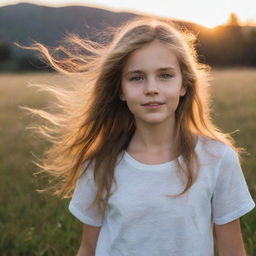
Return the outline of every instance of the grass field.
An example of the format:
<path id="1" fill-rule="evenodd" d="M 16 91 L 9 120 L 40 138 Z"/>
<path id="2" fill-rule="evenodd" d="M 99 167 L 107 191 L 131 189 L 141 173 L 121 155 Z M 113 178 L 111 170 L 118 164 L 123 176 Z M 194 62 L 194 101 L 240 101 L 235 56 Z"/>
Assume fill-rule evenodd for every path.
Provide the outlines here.
<path id="1" fill-rule="evenodd" d="M 81 229 L 81 224 L 70 215 L 67 208 L 69 199 L 61 200 L 48 194 L 40 194 L 34 191 L 42 186 L 42 180 L 35 178 L 32 174 L 34 166 L 31 162 L 32 157 L 31 152 L 39 156 L 44 150 L 44 142 L 24 128 L 35 121 L 18 108 L 19 104 L 37 108 L 45 107 L 51 99 L 44 93 L 35 93 L 36 89 L 26 87 L 27 82 L 38 83 L 53 83 L 64 84 L 68 82 L 57 74 L 48 74 L 32 73 L 30 74 L 0 74 L 0 235 L 0 256 L 24 256 L 41 255 L 45 256 L 74 255 L 80 243 Z M 213 70 L 212 93 L 212 100 L 213 120 L 225 132 L 240 131 L 233 136 L 238 146 L 246 148 L 250 155 L 245 156 L 242 165 L 249 189 L 254 199 L 256 199 L 256 162 L 255 158 L 256 148 L 256 69 L 226 69 L 226 70 Z M 241 225 L 248 256 L 256 256 L 256 211 L 255 209 L 241 218 Z"/>

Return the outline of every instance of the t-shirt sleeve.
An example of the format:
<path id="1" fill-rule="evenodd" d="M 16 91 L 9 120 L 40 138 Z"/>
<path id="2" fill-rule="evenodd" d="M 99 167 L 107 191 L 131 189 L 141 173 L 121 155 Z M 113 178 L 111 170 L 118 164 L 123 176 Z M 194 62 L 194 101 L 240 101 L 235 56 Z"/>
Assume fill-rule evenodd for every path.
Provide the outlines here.
<path id="1" fill-rule="evenodd" d="M 250 211 L 255 207 L 255 203 L 252 198 L 249 191 L 240 163 L 237 153 L 229 146 L 226 146 L 224 153 L 219 166 L 218 173 L 212 199 L 212 210 L 213 222 L 218 225 L 225 224 L 239 218 L 244 215 Z"/>
<path id="2" fill-rule="evenodd" d="M 73 215 L 82 222 L 86 224 L 98 227 L 102 226 L 102 222 L 100 218 L 100 215 L 97 209 L 97 207 L 95 207 L 88 209 L 89 205 L 90 206 L 94 199 L 96 194 L 96 188 L 92 173 L 92 169 L 91 164 L 90 167 L 86 170 L 87 171 L 81 175 L 76 184 L 75 189 L 69 204 L 68 208 L 72 215 Z M 81 166 L 84 168 L 85 166 L 86 165 Z"/>

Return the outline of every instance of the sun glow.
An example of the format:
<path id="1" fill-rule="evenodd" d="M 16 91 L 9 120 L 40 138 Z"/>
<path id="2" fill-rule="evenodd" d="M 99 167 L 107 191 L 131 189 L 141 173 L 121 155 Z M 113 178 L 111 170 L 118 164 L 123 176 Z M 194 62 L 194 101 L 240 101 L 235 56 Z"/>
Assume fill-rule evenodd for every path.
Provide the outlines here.
<path id="1" fill-rule="evenodd" d="M 223 24 L 227 22 L 228 17 L 220 17 L 216 15 L 217 16 L 208 17 L 207 14 L 202 14 L 199 16 L 194 18 L 193 22 L 194 22 L 209 28 L 213 28 L 219 25 Z"/>

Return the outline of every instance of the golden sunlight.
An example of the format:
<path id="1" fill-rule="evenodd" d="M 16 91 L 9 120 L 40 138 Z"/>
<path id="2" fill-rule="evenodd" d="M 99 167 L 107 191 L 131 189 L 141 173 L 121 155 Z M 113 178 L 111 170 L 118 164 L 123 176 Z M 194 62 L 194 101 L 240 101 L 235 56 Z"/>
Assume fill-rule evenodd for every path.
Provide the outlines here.
<path id="1" fill-rule="evenodd" d="M 193 20 L 186 20 L 190 22 L 191 21 L 201 25 L 209 28 L 213 28 L 217 26 L 225 23 L 226 21 L 227 23 L 228 16 L 223 17 L 215 16 L 210 16 L 206 13 L 201 14 L 196 17 L 193 18 Z"/>

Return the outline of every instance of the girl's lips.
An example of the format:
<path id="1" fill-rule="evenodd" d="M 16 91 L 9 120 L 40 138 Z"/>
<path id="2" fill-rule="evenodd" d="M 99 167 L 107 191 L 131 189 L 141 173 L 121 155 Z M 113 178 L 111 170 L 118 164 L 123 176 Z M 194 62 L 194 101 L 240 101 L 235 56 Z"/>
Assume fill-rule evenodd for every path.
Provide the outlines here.
<path id="1" fill-rule="evenodd" d="M 143 105 L 145 108 L 154 109 L 161 107 L 164 103 L 163 104 L 153 105 L 154 104 L 150 105 Z"/>

